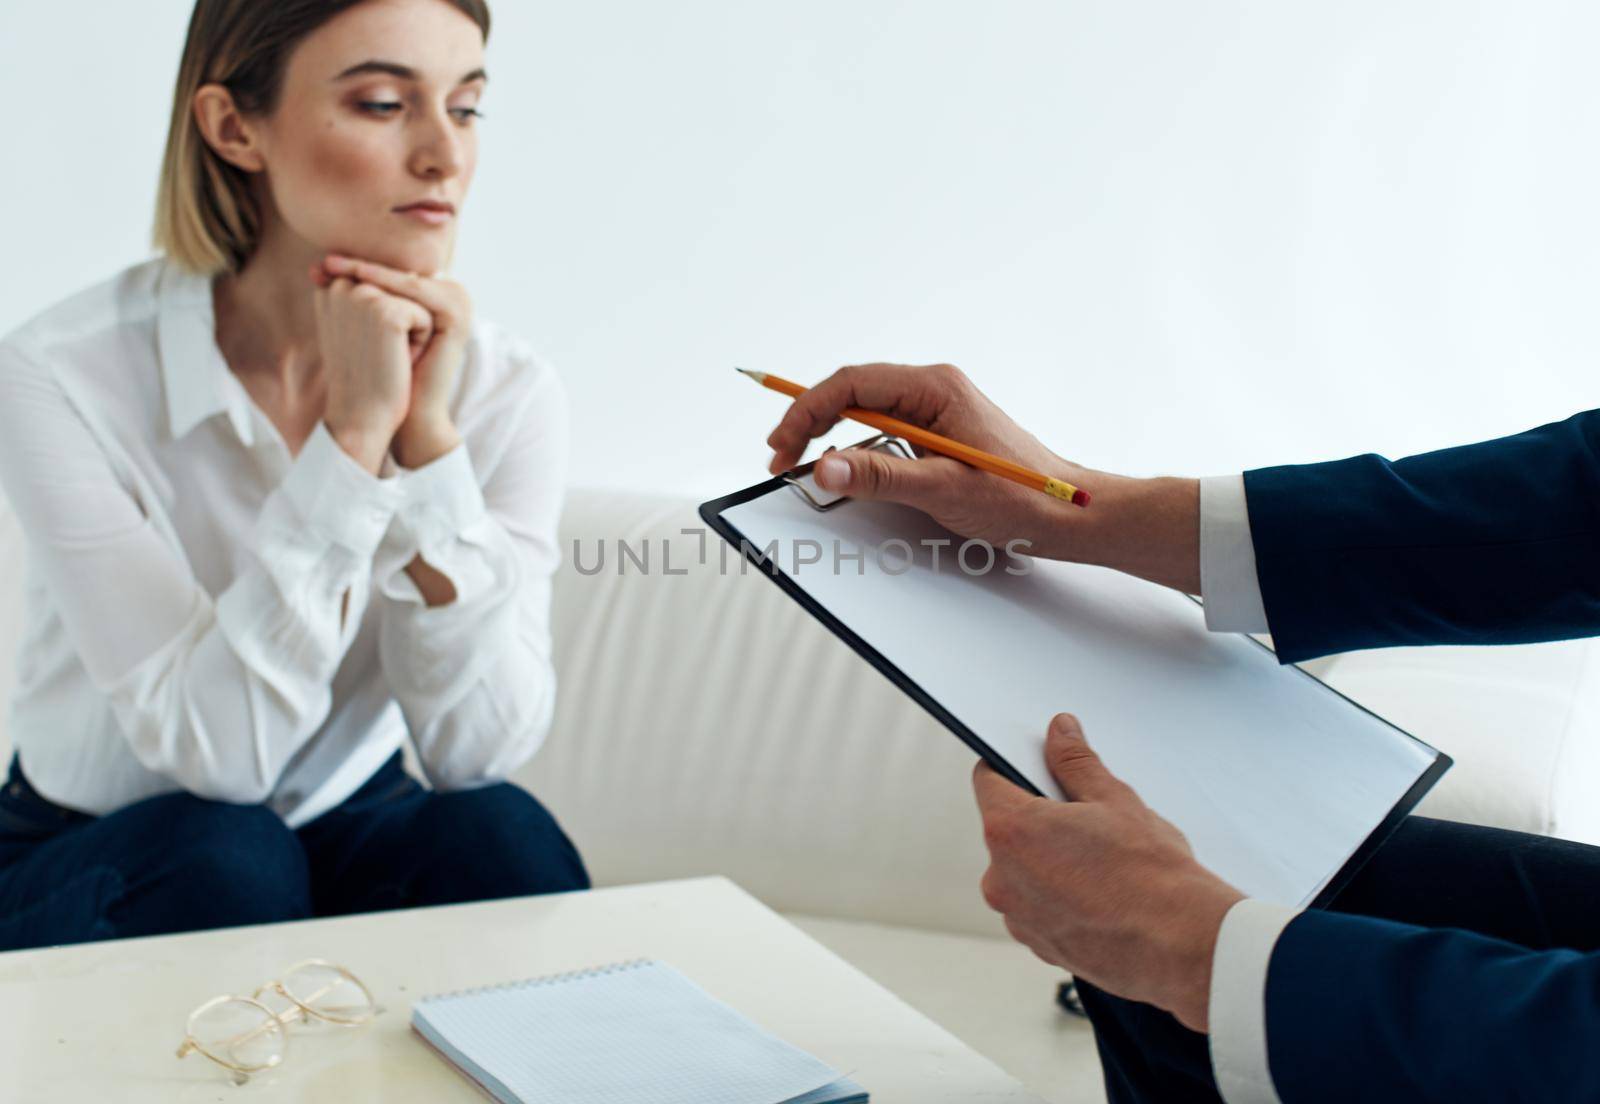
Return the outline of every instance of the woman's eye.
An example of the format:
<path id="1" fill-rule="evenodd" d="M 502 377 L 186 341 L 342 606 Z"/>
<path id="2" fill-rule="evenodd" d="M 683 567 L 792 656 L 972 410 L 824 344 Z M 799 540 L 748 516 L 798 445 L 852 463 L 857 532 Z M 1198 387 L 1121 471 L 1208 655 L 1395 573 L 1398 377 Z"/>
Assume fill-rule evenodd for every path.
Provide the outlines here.
<path id="1" fill-rule="evenodd" d="M 356 105 L 364 112 L 382 117 L 390 116 L 403 109 L 404 103 L 391 101 L 361 101 Z M 472 120 L 485 118 L 484 114 L 474 107 L 449 108 L 449 113 L 460 123 L 464 125 L 469 124 Z"/>

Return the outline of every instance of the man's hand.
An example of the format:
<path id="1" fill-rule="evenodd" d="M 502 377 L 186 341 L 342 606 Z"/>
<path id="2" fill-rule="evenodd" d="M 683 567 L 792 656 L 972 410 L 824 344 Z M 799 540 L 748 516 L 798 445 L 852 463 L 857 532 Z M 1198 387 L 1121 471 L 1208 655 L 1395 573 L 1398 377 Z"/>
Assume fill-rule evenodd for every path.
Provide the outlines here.
<path id="1" fill-rule="evenodd" d="M 1052 719 L 1045 748 L 1050 770 L 1070 800 L 1066 804 L 1028 794 L 980 762 L 973 779 L 992 863 L 981 881 L 985 900 L 1003 916 L 1011 935 L 1041 958 L 1114 994 L 1165 1009 L 1190 1029 L 1206 1033 L 1212 957 L 1223 916 L 1243 895 L 1198 864 L 1181 832 L 1147 807 L 1127 785 L 1112 775 L 1089 747 L 1077 719 L 1065 713 Z"/>
<path id="2" fill-rule="evenodd" d="M 871 364 L 843 368 L 796 399 L 767 440 L 774 451 L 770 466 L 774 473 L 795 466 L 811 440 L 836 426 L 845 407 L 877 410 L 1091 491 L 1094 503 L 1085 510 L 949 458 L 927 453 L 911 461 L 872 450 L 828 453 L 814 472 L 823 489 L 864 499 L 882 499 L 917 508 L 951 531 L 1001 548 L 1013 541 L 1028 541 L 1025 551 L 1034 556 L 1107 566 L 1191 593 L 1199 593 L 1199 484 L 1193 479 L 1135 479 L 1087 469 L 1053 453 L 1008 416 L 956 367 Z"/>

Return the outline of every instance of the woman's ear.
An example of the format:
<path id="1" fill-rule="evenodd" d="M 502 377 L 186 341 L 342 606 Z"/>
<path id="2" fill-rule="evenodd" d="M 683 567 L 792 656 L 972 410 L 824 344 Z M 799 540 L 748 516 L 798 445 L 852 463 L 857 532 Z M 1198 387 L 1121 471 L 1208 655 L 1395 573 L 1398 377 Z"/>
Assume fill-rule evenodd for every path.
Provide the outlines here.
<path id="1" fill-rule="evenodd" d="M 261 172 L 265 166 L 258 128 L 239 111 L 229 90 L 221 84 L 209 83 L 196 90 L 193 102 L 194 118 L 203 138 L 217 155 L 246 172 Z"/>

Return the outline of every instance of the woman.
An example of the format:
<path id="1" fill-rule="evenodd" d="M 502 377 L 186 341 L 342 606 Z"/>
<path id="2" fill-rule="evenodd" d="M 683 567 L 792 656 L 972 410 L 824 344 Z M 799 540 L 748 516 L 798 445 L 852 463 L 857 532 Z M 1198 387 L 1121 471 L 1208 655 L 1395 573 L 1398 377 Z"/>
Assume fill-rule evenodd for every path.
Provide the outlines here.
<path id="1" fill-rule="evenodd" d="M 10 724 L 18 752 L 0 800 L 0 949 L 588 887 L 582 860 L 535 798 L 503 780 L 541 744 L 554 710 L 548 610 L 565 455 L 565 403 L 558 378 L 519 343 L 472 318 L 468 294 L 436 273 L 447 264 L 474 166 L 489 12 L 484 0 L 198 0 L 181 64 L 154 236 L 164 255 L 57 305 L 0 343 L 0 480 L 30 543 L 27 621 Z M 408 732 L 431 789 L 403 771 L 398 750 Z"/>

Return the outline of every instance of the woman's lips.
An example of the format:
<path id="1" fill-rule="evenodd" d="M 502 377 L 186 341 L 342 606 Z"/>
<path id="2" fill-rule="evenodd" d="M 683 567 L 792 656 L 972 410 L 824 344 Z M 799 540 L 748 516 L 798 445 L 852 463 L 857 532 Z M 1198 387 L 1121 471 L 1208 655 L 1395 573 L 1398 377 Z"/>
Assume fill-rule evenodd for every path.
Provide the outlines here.
<path id="1" fill-rule="evenodd" d="M 449 223 L 454 217 L 454 209 L 448 205 L 423 203 L 394 209 L 396 213 L 414 219 L 427 225 L 440 226 Z"/>

